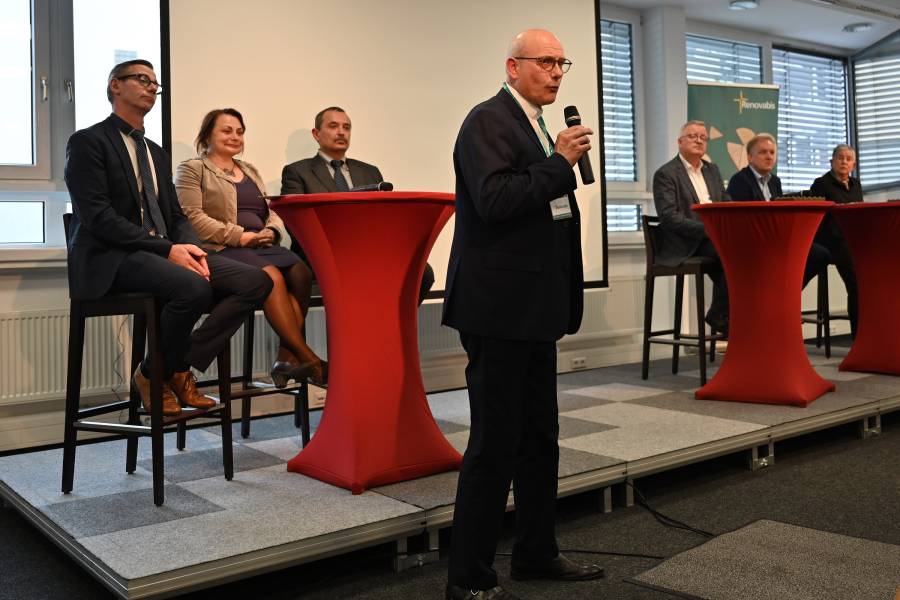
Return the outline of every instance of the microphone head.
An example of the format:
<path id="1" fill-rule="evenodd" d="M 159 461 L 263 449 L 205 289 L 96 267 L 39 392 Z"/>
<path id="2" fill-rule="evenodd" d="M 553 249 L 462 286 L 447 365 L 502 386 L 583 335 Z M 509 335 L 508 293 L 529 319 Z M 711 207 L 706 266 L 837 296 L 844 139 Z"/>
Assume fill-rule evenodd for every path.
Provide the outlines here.
<path id="1" fill-rule="evenodd" d="M 578 110 L 573 104 L 564 108 L 564 115 L 567 126 L 581 125 L 581 118 L 579 114 Z"/>

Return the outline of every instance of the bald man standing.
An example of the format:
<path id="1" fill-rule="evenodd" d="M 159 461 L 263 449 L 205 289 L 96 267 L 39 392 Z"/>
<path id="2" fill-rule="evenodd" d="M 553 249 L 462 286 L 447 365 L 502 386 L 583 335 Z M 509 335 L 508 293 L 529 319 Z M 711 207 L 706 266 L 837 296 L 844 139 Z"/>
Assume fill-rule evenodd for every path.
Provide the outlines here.
<path id="1" fill-rule="evenodd" d="M 457 329 L 469 360 L 466 373 L 471 413 L 470 437 L 460 471 L 455 507 L 447 592 L 447 599 L 516 599 L 515 595 L 499 587 L 493 564 L 511 483 L 515 488 L 516 538 L 512 553 L 512 579 L 590 580 L 603 576 L 603 568 L 574 564 L 559 553 L 554 530 L 559 456 L 555 342 L 565 334 L 577 332 L 582 318 L 583 290 L 579 213 L 573 192 L 576 186 L 573 166 L 590 147 L 590 129 L 579 125 L 561 131 L 554 144 L 543 121 L 542 106 L 554 103 L 564 74 L 571 66 L 557 37 L 545 30 L 527 30 L 514 37 L 506 57 L 506 82 L 496 96 L 476 106 L 462 124 L 453 153 L 456 178 L 456 222 L 448 269 L 443 324 Z"/>

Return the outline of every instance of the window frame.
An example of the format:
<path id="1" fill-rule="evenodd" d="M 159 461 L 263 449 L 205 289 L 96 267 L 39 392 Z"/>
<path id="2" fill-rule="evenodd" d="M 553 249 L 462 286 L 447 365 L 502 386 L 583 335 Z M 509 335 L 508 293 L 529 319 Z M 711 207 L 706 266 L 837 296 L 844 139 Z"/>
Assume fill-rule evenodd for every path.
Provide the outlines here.
<path id="1" fill-rule="evenodd" d="M 52 171 L 51 156 L 51 109 L 54 81 L 51 63 L 51 41 L 49 0 L 31 0 L 32 36 L 32 62 L 33 118 L 33 138 L 35 163 L 31 165 L 0 165 L 0 180 L 50 180 Z M 47 99 L 42 98 L 42 81 L 47 87 Z"/>
<path id="2" fill-rule="evenodd" d="M 858 114 L 856 100 L 856 61 L 861 58 L 866 59 L 864 55 L 874 50 L 893 39 L 900 36 L 899 32 L 895 32 L 846 58 L 848 91 L 848 95 L 852 100 L 850 108 L 850 121 L 848 127 L 852 127 L 850 138 L 853 142 L 853 147 L 857 153 L 856 176 L 860 178 L 860 182 L 864 193 L 872 193 L 883 192 L 900 188 L 900 178 L 892 181 L 870 185 L 866 185 L 862 177 L 864 171 L 859 168 L 859 156 L 860 152 L 858 134 Z"/>
<path id="3" fill-rule="evenodd" d="M 637 11 L 604 4 L 598 8 L 597 25 L 599 35 L 600 20 L 604 20 L 628 24 L 631 28 L 632 72 L 632 89 L 634 124 L 635 176 L 635 181 L 618 181 L 606 180 L 605 185 L 609 199 L 614 203 L 624 200 L 634 200 L 636 196 L 646 191 L 648 184 L 645 141 L 645 119 L 642 24 L 640 15 Z M 598 54 L 600 41 L 598 36 Z"/>
<path id="4" fill-rule="evenodd" d="M 799 48 L 795 46 L 772 41 L 770 56 L 774 57 L 775 50 L 807 55 L 820 58 L 843 62 L 845 106 L 844 116 L 846 125 L 846 138 L 843 143 L 853 143 L 855 149 L 855 125 L 854 121 L 855 103 L 855 98 L 852 92 L 852 85 L 849 67 L 849 61 L 847 56 L 803 48 Z M 823 172 L 827 171 L 829 167 L 825 166 Z M 773 71 L 772 83 L 774 83 L 774 68 Z M 770 68 L 773 63 L 773 58 L 770 61 Z M 779 159 L 783 156 L 779 150 Z M 776 164 L 776 172 L 779 165 Z"/>

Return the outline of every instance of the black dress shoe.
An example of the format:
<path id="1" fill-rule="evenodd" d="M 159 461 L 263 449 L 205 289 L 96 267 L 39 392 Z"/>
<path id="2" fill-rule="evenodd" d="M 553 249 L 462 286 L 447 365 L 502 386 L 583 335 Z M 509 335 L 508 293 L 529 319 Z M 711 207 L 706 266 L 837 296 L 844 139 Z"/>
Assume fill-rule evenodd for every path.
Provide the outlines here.
<path id="1" fill-rule="evenodd" d="M 547 562 L 535 565 L 519 564 L 513 562 L 510 575 L 512 580 L 524 580 L 543 579 L 567 581 L 583 581 L 592 580 L 604 577 L 604 568 L 596 565 L 581 565 L 573 562 L 561 554 Z"/>
<path id="2" fill-rule="evenodd" d="M 446 595 L 446 600 L 520 600 L 520 598 L 498 586 L 487 590 L 471 590 L 457 586 L 448 585 Z"/>

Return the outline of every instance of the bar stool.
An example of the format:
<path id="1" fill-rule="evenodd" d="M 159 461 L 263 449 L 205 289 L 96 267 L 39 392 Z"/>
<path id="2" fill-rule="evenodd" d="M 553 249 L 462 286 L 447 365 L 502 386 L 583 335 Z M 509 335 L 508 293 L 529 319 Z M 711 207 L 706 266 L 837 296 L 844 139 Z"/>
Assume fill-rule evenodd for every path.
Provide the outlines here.
<path id="1" fill-rule="evenodd" d="M 75 458 L 78 431 L 91 431 L 124 435 L 127 439 L 126 472 L 133 473 L 136 469 L 139 437 L 151 437 L 152 470 L 154 503 L 160 507 L 164 502 L 164 484 L 163 433 L 174 426 L 178 428 L 179 436 L 184 436 L 184 422 L 197 418 L 215 418 L 220 421 L 222 433 L 222 453 L 225 478 L 230 481 L 233 476 L 233 461 L 231 432 L 230 387 L 225 379 L 219 386 L 220 402 L 207 410 L 186 407 L 179 416 L 164 417 L 162 413 L 162 355 L 160 345 L 160 324 L 161 302 L 156 296 L 143 293 L 123 293 L 87 300 L 70 299 L 70 311 L 62 481 L 61 491 L 67 495 L 73 490 Z M 150 378 L 151 410 L 149 414 L 150 425 L 142 425 L 141 416 L 145 415 L 138 390 L 132 384 L 128 399 L 99 406 L 81 409 L 80 392 L 85 324 L 88 317 L 133 315 L 132 367 L 142 361 L 146 342 L 150 358 Z M 128 410 L 128 419 L 126 424 L 89 420 L 93 417 Z M 219 372 L 230 373 L 230 350 L 227 346 L 217 357 Z M 65 214 L 64 219 L 67 241 L 69 236 L 71 214 Z"/>
<path id="2" fill-rule="evenodd" d="M 714 260 L 706 257 L 691 257 L 679 266 L 671 267 L 657 264 L 655 260 L 656 248 L 656 229 L 659 225 L 659 217 L 644 215 L 642 219 L 642 229 L 644 237 L 646 254 L 645 297 L 642 366 L 642 379 L 646 380 L 649 376 L 650 344 L 664 344 L 673 346 L 672 363 L 672 373 L 677 374 L 679 366 L 680 346 L 697 347 L 698 353 L 701 385 L 706 385 L 706 343 L 709 342 L 709 362 L 715 362 L 715 342 L 725 337 L 712 330 L 710 335 L 706 335 L 704 321 L 704 275 L 712 271 L 716 264 Z M 652 312 L 656 277 L 676 276 L 675 303 L 673 329 L 652 331 Z M 681 332 L 684 283 L 685 275 L 694 275 L 696 287 L 698 334 L 690 334 Z"/>

